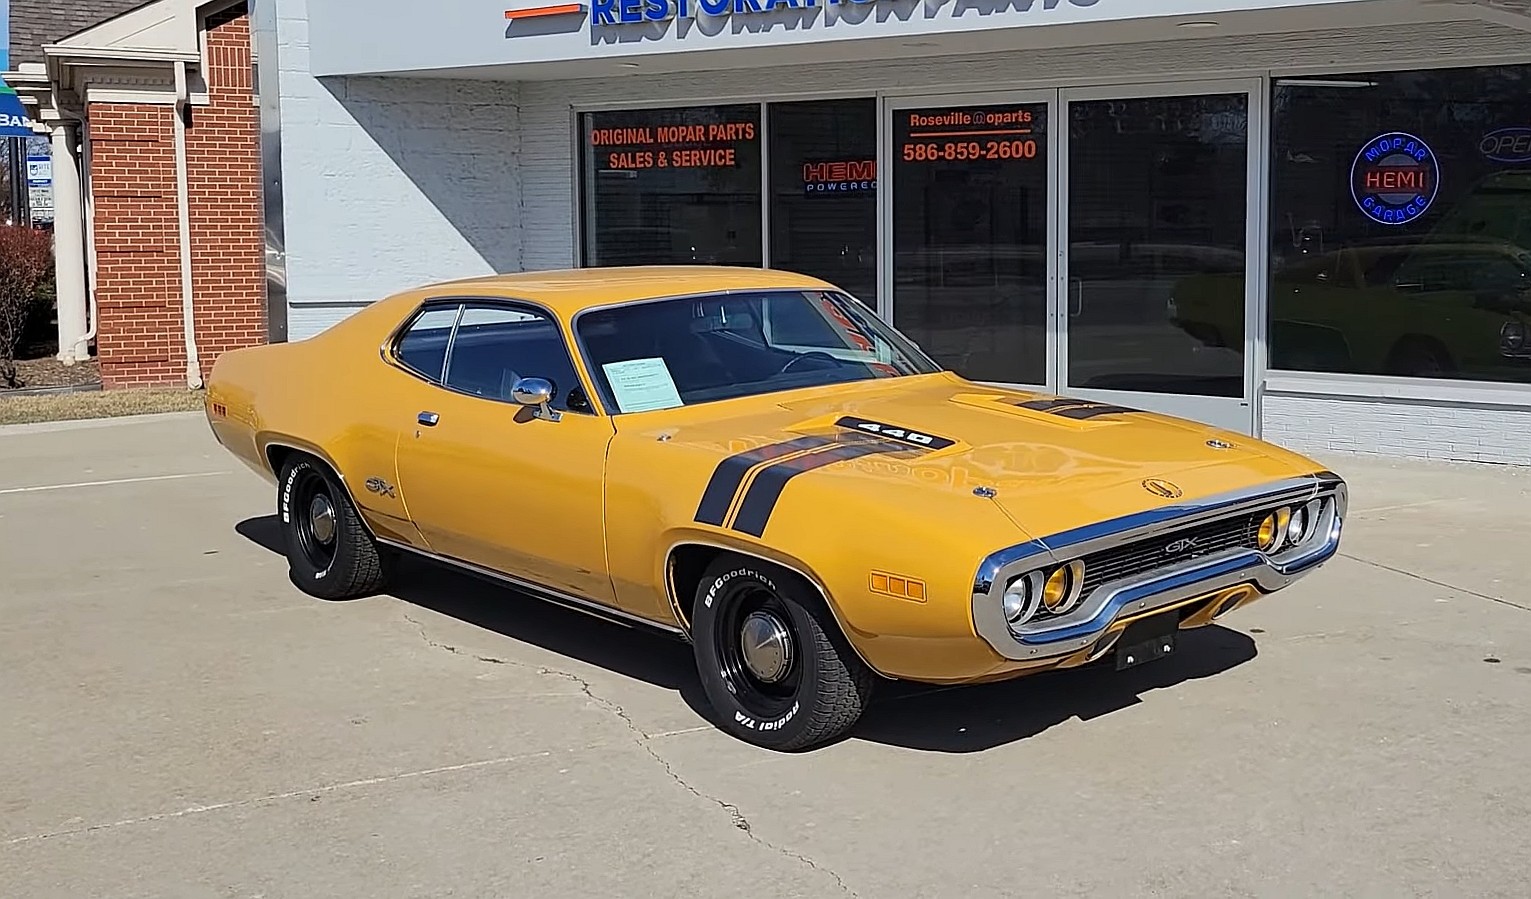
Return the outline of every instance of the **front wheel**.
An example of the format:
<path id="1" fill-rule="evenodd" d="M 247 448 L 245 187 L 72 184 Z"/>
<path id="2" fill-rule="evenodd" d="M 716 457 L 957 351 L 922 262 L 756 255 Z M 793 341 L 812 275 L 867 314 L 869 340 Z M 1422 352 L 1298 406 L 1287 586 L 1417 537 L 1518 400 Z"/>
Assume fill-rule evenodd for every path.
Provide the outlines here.
<path id="1" fill-rule="evenodd" d="M 874 676 L 841 636 L 827 609 L 808 585 L 789 572 L 752 559 L 724 555 L 711 565 L 698 586 L 691 634 L 701 681 L 723 729 L 739 738 L 769 748 L 788 751 L 811 747 L 837 738 L 852 729 L 870 699 Z"/>
<path id="2" fill-rule="evenodd" d="M 346 491 L 324 466 L 306 457 L 295 457 L 283 465 L 279 480 L 279 517 L 292 580 L 304 592 L 323 599 L 350 599 L 374 593 L 383 585 L 384 577 L 377 545 L 368 533 Z"/>

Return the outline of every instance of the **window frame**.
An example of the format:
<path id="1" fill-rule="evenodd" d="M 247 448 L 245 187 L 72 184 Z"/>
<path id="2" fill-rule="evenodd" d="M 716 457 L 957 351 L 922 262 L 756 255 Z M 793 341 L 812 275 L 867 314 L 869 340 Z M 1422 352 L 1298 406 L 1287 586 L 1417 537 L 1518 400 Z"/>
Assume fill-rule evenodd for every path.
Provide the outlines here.
<path id="1" fill-rule="evenodd" d="M 459 326 L 469 307 L 486 307 L 535 315 L 547 319 L 557 330 L 560 345 L 577 383 L 565 392 L 565 408 L 558 410 L 562 413 L 598 417 L 606 416 L 604 405 L 598 398 L 582 368 L 586 357 L 571 347 L 572 331 L 553 310 L 539 303 L 518 298 L 469 296 L 432 296 L 422 300 L 390 334 L 383 344 L 382 355 L 386 363 L 435 388 L 465 398 L 507 406 L 520 406 L 513 401 L 484 396 L 455 388 L 446 383 Z M 429 311 L 457 306 L 457 314 L 449 334 L 440 377 L 433 377 L 405 363 L 398 353 L 398 346 L 416 322 Z M 583 390 L 589 409 L 567 409 L 567 396 L 575 389 Z"/>
<path id="2" fill-rule="evenodd" d="M 1267 397 L 1379 402 L 1385 405 L 1429 404 L 1471 409 L 1524 412 L 1531 407 L 1531 381 L 1491 380 L 1456 372 L 1436 377 L 1369 372 L 1317 371 L 1279 367 L 1272 363 L 1273 333 L 1276 311 L 1274 284 L 1276 268 L 1270 251 L 1279 226 L 1277 204 L 1277 140 L 1276 104 L 1279 88 L 1309 80 L 1330 78 L 1357 80 L 1375 74 L 1403 74 L 1459 72 L 1483 68 L 1531 68 L 1531 58 L 1511 59 L 1469 56 L 1444 62 L 1407 58 L 1359 67 L 1324 65 L 1277 68 L 1261 73 L 1266 82 L 1260 98 L 1266 109 L 1267 127 L 1261 151 L 1264 156 L 1262 262 L 1260 306 L 1259 360 L 1255 378 L 1255 415 L 1257 426 L 1264 420 L 1263 404 Z M 1366 267 L 1360 266 L 1358 274 L 1368 286 Z"/>

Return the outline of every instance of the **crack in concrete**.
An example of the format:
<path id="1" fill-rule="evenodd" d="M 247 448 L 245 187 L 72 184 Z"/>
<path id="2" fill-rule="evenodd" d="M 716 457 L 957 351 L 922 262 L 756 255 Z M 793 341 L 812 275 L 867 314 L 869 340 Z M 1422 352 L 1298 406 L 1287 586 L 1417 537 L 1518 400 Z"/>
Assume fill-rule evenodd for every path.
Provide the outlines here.
<path id="1" fill-rule="evenodd" d="M 1442 588 L 1521 610 L 1531 612 L 1531 607 L 1503 598 L 1479 592 L 1456 585 L 1436 580 L 1420 574 L 1350 554 L 1342 552 L 1338 556 L 1375 568 L 1397 574 Z"/>
<path id="2" fill-rule="evenodd" d="M 140 824 L 169 820 L 223 810 L 255 806 L 305 796 L 314 801 L 328 793 L 409 779 L 508 764 L 535 758 L 552 757 L 553 751 L 544 751 L 496 758 L 374 777 L 217 803 L 202 805 L 126 819 L 32 834 L 10 839 L 0 845 L 10 846 Z M 597 748 L 602 744 L 594 744 L 591 748 Z"/>
<path id="3" fill-rule="evenodd" d="M 403 617 L 418 629 L 422 639 L 430 646 L 485 663 L 507 665 L 534 672 L 541 676 L 560 678 L 573 683 L 587 699 L 622 722 L 631 734 L 636 744 L 680 787 L 698 799 L 718 806 L 729 815 L 733 826 L 745 834 L 750 840 L 771 851 L 796 861 L 815 871 L 832 877 L 843 893 L 854 898 L 858 896 L 838 873 L 802 854 L 769 842 L 754 832 L 752 824 L 737 805 L 703 792 L 688 782 L 652 745 L 654 737 L 640 727 L 620 704 L 596 693 L 589 681 L 573 673 L 540 665 L 533 665 L 515 660 L 478 655 L 432 639 L 422 623 L 406 613 Z"/>

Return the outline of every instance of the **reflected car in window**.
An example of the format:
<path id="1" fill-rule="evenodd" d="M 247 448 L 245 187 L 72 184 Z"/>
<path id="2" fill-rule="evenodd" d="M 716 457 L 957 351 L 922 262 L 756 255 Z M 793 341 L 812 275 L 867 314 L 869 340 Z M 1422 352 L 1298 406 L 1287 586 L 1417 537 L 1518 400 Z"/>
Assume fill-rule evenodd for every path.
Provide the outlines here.
<path id="1" fill-rule="evenodd" d="M 1531 327 L 1531 252 L 1504 241 L 1441 238 L 1424 242 L 1385 242 L 1352 245 L 1333 252 L 1306 257 L 1278 269 L 1272 277 L 1270 367 L 1286 370 L 1531 382 L 1531 357 L 1525 336 Z M 1170 318 L 1195 337 L 1215 345 L 1242 320 L 1244 278 L 1208 276 L 1186 279 L 1176 284 L 1169 306 Z"/>
<path id="2" fill-rule="evenodd" d="M 380 300 L 310 340 L 225 352 L 209 375 L 206 416 L 220 444 L 272 483 L 292 581 L 315 597 L 355 597 L 386 589 L 394 558 L 405 553 L 494 579 L 530 595 L 688 640 L 718 725 L 735 736 L 782 751 L 820 745 L 851 731 L 880 681 L 971 684 L 1099 663 L 1129 667 L 1174 653 L 1180 632 L 1207 625 L 1311 573 L 1337 552 L 1348 499 L 1344 480 L 1313 461 L 1253 438 L 1132 408 L 982 385 L 952 374 L 836 285 L 802 275 L 745 268 L 674 266 L 527 273 L 430 285 Z"/>

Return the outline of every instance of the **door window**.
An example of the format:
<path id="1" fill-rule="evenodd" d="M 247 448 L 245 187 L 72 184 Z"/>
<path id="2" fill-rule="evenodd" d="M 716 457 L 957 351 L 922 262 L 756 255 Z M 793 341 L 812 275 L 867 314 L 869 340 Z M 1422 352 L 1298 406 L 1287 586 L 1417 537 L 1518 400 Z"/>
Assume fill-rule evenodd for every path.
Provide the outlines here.
<path id="1" fill-rule="evenodd" d="M 439 384 L 443 377 L 447 350 L 452 330 L 461 309 L 460 304 L 427 309 L 418 315 L 395 345 L 395 355 L 405 366 Z"/>
<path id="2" fill-rule="evenodd" d="M 446 360 L 445 386 L 462 393 L 510 403 L 515 383 L 522 378 L 541 378 L 553 385 L 553 407 L 563 411 L 592 412 L 557 323 L 545 314 L 535 310 L 489 303 L 470 304 L 464 309 L 455 331 Z"/>

